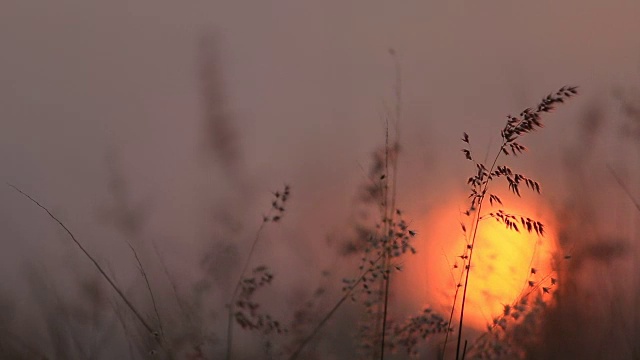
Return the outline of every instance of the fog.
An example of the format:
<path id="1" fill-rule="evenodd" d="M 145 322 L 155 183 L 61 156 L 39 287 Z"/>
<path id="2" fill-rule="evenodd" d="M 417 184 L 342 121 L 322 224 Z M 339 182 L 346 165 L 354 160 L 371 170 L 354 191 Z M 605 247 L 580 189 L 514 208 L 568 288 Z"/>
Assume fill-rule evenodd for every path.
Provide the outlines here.
<path id="1" fill-rule="evenodd" d="M 290 309 L 321 287 L 328 293 L 316 306 L 324 312 L 340 297 L 341 279 L 357 273 L 357 258 L 338 255 L 359 211 L 358 190 L 367 178 L 372 153 L 383 146 L 389 117 L 400 144 L 396 202 L 406 220 L 424 230 L 437 222 L 432 216 L 441 204 L 460 200 L 465 208 L 466 180 L 476 170 L 461 153 L 463 131 L 469 134 L 478 159 L 498 148 L 506 116 L 537 105 L 541 98 L 565 85 L 578 85 L 580 94 L 544 118 L 545 128 L 522 141 L 531 151 L 512 165 L 542 183 L 544 192 L 535 200 L 554 212 L 560 257 L 571 254 L 571 262 L 558 267 L 561 284 L 545 317 L 535 346 L 528 347 L 528 358 L 630 358 L 637 355 L 638 314 L 637 241 L 640 218 L 632 199 L 639 199 L 638 118 L 640 99 L 640 3 L 633 1 L 485 1 L 481 2 L 287 1 L 6 1 L 0 12 L 0 174 L 4 183 L 12 184 L 37 200 L 63 222 L 134 301 L 152 318 L 148 295 L 129 244 L 139 253 L 164 312 L 176 314 L 181 305 L 172 298 L 200 299 L 201 320 L 215 337 L 203 350 L 206 359 L 225 355 L 227 302 L 274 193 L 289 184 L 292 192 L 281 222 L 266 225 L 250 266 L 269 265 L 275 282 L 260 292 L 276 317 L 291 321 Z M 10 358 L 33 358 L 33 351 L 49 358 L 137 358 L 139 354 L 129 349 L 118 320 L 135 330 L 135 319 L 56 222 L 12 187 L 0 187 L 0 327 L 7 341 L 0 341 L 0 353 Z M 307 358 L 334 359 L 351 358 L 355 352 L 346 323 L 359 319 L 354 310 L 346 311 L 313 341 Z M 237 329 L 236 358 L 263 358 L 259 337 Z M 394 308 L 399 315 L 419 311 L 420 301 L 404 301 L 398 287 Z M 75 351 L 65 353 L 61 344 L 72 341 L 50 333 L 79 334 Z M 417 236 L 418 248 L 431 241 L 427 229 Z M 424 304 L 433 303 L 430 285 L 423 285 Z M 95 313 L 91 304 L 102 304 L 107 308 Z M 402 114 L 395 129 L 396 104 Z M 77 317 L 63 303 L 83 314 Z"/>

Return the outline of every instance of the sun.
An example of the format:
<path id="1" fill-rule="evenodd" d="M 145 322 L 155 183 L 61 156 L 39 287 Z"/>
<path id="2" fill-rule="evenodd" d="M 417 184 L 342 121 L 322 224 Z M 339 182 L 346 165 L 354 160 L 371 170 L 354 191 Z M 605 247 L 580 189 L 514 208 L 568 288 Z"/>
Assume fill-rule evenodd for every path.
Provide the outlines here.
<path id="1" fill-rule="evenodd" d="M 504 224 L 488 217 L 481 221 L 477 235 L 471 268 L 465 313 L 465 325 L 483 330 L 494 318 L 502 313 L 505 305 L 511 304 L 522 294 L 530 290 L 529 281 L 538 282 L 552 275 L 552 257 L 556 247 L 556 235 L 551 211 L 542 204 L 537 203 L 527 205 L 520 204 L 516 207 L 502 208 L 507 213 L 519 215 L 536 219 L 545 225 L 545 234 L 541 237 L 534 232 L 528 233 L 524 228 L 518 232 L 506 228 Z M 408 295 L 407 300 L 420 307 L 426 303 L 448 315 L 451 309 L 456 285 L 461 282 L 461 269 L 464 265 L 461 256 L 466 246 L 466 241 L 460 224 L 470 220 L 457 209 L 460 202 L 453 201 L 430 213 L 421 224 L 417 224 L 420 237 L 417 247 L 418 253 L 414 258 L 407 260 L 404 280 L 400 286 Z M 459 313 L 460 292 L 456 313 L 456 318 Z"/>

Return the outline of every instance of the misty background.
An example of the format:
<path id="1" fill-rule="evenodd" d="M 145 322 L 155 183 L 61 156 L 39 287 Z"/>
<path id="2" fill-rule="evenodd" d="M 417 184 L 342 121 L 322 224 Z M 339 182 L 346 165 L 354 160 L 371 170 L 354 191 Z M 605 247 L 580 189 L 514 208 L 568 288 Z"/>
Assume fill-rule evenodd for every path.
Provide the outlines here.
<path id="1" fill-rule="evenodd" d="M 543 198 L 558 214 L 561 246 L 577 259 L 570 267 L 572 287 L 565 292 L 588 300 L 590 318 L 560 310 L 549 327 L 568 333 L 597 322 L 593 335 L 609 333 L 636 305 L 638 212 L 607 167 L 611 168 L 639 199 L 640 40 L 639 1 L 447 1 L 321 1 L 108 1 L 6 1 L 0 12 L 0 173 L 3 181 L 21 188 L 55 213 L 126 288 L 138 285 L 136 264 L 125 241 L 147 254 L 150 271 L 162 275 L 158 253 L 184 293 L 196 284 L 211 287 L 209 297 L 219 308 L 238 275 L 239 265 L 271 199 L 271 192 L 291 183 L 293 194 L 282 223 L 269 229 L 254 262 L 268 262 L 277 278 L 272 291 L 288 301 L 323 282 L 322 270 L 339 268 L 334 239 L 349 225 L 357 193 L 373 151 L 384 143 L 385 117 L 395 108 L 396 58 L 401 72 L 401 119 L 398 205 L 413 222 L 425 221 L 432 207 L 464 191 L 471 168 L 460 151 L 462 131 L 469 133 L 478 155 L 498 146 L 505 116 L 535 105 L 541 97 L 565 85 L 578 85 L 581 95 L 545 118 L 546 128 L 523 141 L 532 150 L 517 167 L 543 183 Z M 96 273 L 52 219 L 8 186 L 0 190 L 0 315 L 23 334 L 42 332 L 44 308 L 55 299 L 75 299 L 79 281 L 89 281 Z M 617 330 L 596 352 L 579 349 L 594 342 L 583 336 L 567 337 L 567 343 L 549 346 L 552 354 L 588 358 L 619 351 L 620 357 L 630 357 L 636 327 Z M 619 318 L 612 317 L 609 308 L 620 309 Z M 224 313 L 215 327 L 224 329 Z M 286 318 L 286 309 L 275 310 Z"/>

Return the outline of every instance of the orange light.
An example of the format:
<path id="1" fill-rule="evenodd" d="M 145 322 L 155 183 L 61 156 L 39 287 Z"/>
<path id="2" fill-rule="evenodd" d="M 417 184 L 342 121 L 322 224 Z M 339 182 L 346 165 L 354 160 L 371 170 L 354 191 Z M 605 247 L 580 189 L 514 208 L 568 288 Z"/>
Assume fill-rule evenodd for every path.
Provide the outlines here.
<path id="1" fill-rule="evenodd" d="M 532 218 L 545 224 L 545 236 L 540 238 L 535 232 L 529 233 L 519 225 L 520 233 L 509 229 L 502 223 L 498 223 L 494 218 L 486 218 L 480 222 L 471 267 L 465 312 L 465 325 L 482 329 L 504 310 L 504 305 L 511 304 L 523 293 L 530 291 L 528 281 L 538 281 L 550 275 L 552 271 L 551 262 L 556 240 L 551 213 L 540 204 L 520 204 L 516 207 L 504 208 L 504 212 Z M 460 203 L 453 201 L 430 214 L 422 224 L 417 224 L 420 237 L 417 246 L 418 254 L 407 259 L 404 278 L 400 287 L 407 295 L 412 307 L 421 307 L 426 302 L 448 317 L 453 301 L 456 284 L 460 282 L 464 285 L 464 279 L 460 276 L 464 261 L 459 257 L 464 252 L 466 244 L 459 221 L 465 222 L 467 233 L 471 232 L 470 218 L 460 213 L 458 207 Z M 454 319 L 458 319 L 462 294 L 462 287 L 458 296 Z M 490 208 L 487 212 L 498 210 Z M 488 202 L 485 208 L 489 208 Z"/>

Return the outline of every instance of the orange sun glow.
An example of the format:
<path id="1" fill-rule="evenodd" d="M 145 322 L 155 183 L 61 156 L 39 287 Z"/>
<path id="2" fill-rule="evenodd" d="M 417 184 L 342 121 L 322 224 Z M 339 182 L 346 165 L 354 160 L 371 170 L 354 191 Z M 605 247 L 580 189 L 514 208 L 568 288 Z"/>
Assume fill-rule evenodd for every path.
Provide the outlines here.
<path id="1" fill-rule="evenodd" d="M 530 291 L 529 281 L 539 282 L 552 274 L 551 262 L 556 242 L 556 237 L 550 211 L 540 204 L 519 204 L 521 206 L 504 208 L 504 212 L 530 217 L 542 222 L 545 226 L 545 234 L 543 238 L 534 233 L 529 234 L 522 228 L 519 232 L 507 229 L 505 225 L 490 217 L 480 221 L 471 268 L 465 313 L 465 324 L 478 329 L 482 329 L 504 310 L 504 305 L 511 304 L 522 294 Z M 408 291 L 408 300 L 418 306 L 427 303 L 449 316 L 456 286 L 461 280 L 460 273 L 463 263 L 460 257 L 467 245 L 459 222 L 465 222 L 469 233 L 471 227 L 469 223 L 470 219 L 464 215 L 459 215 L 458 202 L 452 202 L 431 213 L 418 229 L 420 236 L 417 256 L 406 263 L 406 283 L 402 284 L 402 289 Z M 462 291 L 459 293 L 454 319 L 458 318 Z"/>

